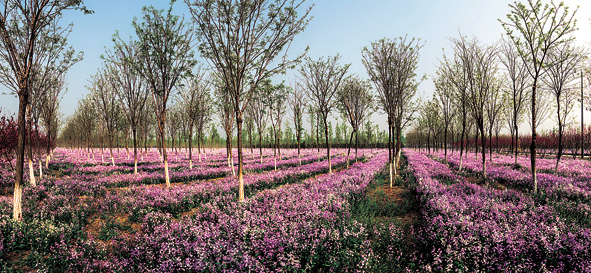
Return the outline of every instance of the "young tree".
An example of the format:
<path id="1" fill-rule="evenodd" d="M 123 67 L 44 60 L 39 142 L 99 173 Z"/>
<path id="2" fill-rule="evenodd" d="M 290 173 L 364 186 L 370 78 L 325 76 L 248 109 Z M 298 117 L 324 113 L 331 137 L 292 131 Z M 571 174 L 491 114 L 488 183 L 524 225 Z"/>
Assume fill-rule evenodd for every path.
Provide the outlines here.
<path id="1" fill-rule="evenodd" d="M 536 145 L 537 135 L 536 127 L 537 121 L 536 107 L 538 81 L 544 72 L 543 68 L 550 65 L 548 62 L 547 57 L 551 49 L 569 40 L 567 36 L 575 30 L 576 21 L 574 18 L 576 11 L 569 15 L 569 10 L 562 1 L 557 5 L 551 0 L 549 4 L 543 5 L 541 0 L 527 0 L 526 4 L 516 2 L 508 6 L 512 9 L 507 16 L 508 22 L 500 21 L 508 35 L 515 44 L 520 56 L 524 62 L 528 62 L 527 70 L 532 79 L 531 103 L 532 137 L 530 148 L 531 154 L 532 178 L 534 186 L 534 193 L 537 193 Z"/>
<path id="2" fill-rule="evenodd" d="M 442 116 L 444 124 L 444 148 L 445 162 L 447 162 L 448 130 L 453 118 L 455 113 L 453 108 L 454 106 L 453 102 L 456 91 L 455 87 L 451 80 L 446 77 L 446 74 L 443 70 L 446 68 L 442 65 L 436 73 L 437 77 L 432 80 L 434 80 L 436 95 L 442 111 L 443 116 Z"/>
<path id="3" fill-rule="evenodd" d="M 132 60 L 137 60 L 139 56 L 139 52 L 137 42 L 131 41 L 128 43 L 123 42 L 117 32 L 113 38 L 115 45 L 113 51 L 106 53 L 106 58 L 110 65 L 113 74 L 110 82 L 111 87 L 119 98 L 127 120 L 131 127 L 133 139 L 134 159 L 134 173 L 137 173 L 138 152 L 137 133 L 140 116 L 140 111 L 145 108 L 148 95 L 148 89 L 142 77 L 134 71 Z"/>
<path id="4" fill-rule="evenodd" d="M 207 159 L 207 153 L 205 153 L 205 133 L 211 125 L 213 126 L 211 122 L 213 114 L 214 104 L 213 100 L 209 92 L 209 86 L 206 86 L 208 88 L 203 88 L 204 86 L 201 86 L 201 91 L 197 97 L 197 102 L 196 106 L 199 111 L 195 120 L 195 126 L 197 130 L 197 148 L 199 151 L 199 161 L 201 161 L 201 147 Z"/>
<path id="5" fill-rule="evenodd" d="M 113 150 L 113 140 L 116 132 L 115 127 L 118 119 L 119 103 L 117 96 L 111 84 L 115 80 L 113 74 L 116 72 L 112 69 L 104 68 L 98 71 L 96 75 L 92 76 L 91 86 L 87 87 L 91 92 L 92 98 L 98 114 L 100 115 L 107 131 L 107 137 L 111 159 L 112 166 L 115 166 Z"/>
<path id="6" fill-rule="evenodd" d="M 348 120 L 352 128 L 350 138 L 348 143 L 347 162 L 347 168 L 349 165 L 349 156 L 352 144 L 353 135 L 356 134 L 355 153 L 355 160 L 357 163 L 358 142 L 359 136 L 358 132 L 363 122 L 368 116 L 373 105 L 373 96 L 371 93 L 371 85 L 366 81 L 364 81 L 355 76 L 349 76 L 344 82 L 337 94 L 338 108 L 344 119 Z"/>
<path id="7" fill-rule="evenodd" d="M 143 8 L 143 22 L 139 23 L 135 18 L 132 23 L 138 37 L 138 57 L 130 60 L 134 66 L 134 70 L 144 78 L 152 94 L 157 120 L 165 172 L 166 185 L 170 188 L 170 182 L 165 137 L 166 112 L 168 100 L 182 79 L 191 75 L 192 68 L 197 64 L 192 50 L 195 41 L 194 32 L 183 18 L 172 14 L 172 6 L 176 0 L 172 0 L 168 11 L 158 10 L 151 6 Z"/>
<path id="8" fill-rule="evenodd" d="M 289 102 L 292 114 L 298 148 L 298 159 L 301 166 L 301 158 L 300 154 L 302 133 L 304 131 L 302 122 L 303 118 L 304 110 L 306 106 L 306 102 L 304 99 L 304 93 L 300 84 L 296 84 L 291 88 L 293 88 L 293 92 L 289 98 Z"/>
<path id="9" fill-rule="evenodd" d="M 320 152 L 319 143 L 319 112 L 316 106 L 312 104 L 308 104 L 306 108 L 306 111 L 308 115 L 308 122 L 310 125 L 310 142 L 315 142 L 317 150 L 317 152 Z M 316 134 L 313 133 L 316 132 Z"/>
<path id="10" fill-rule="evenodd" d="M 423 105 L 420 110 L 420 114 L 422 121 L 421 123 L 423 124 L 427 132 L 427 139 L 426 141 L 428 153 L 431 154 L 431 140 L 433 140 L 433 145 L 436 141 L 436 136 L 438 128 L 441 124 L 441 117 L 439 116 L 440 110 L 440 106 L 436 99 L 435 95 L 434 98 Z M 432 146 L 435 148 L 435 145 Z"/>
<path id="11" fill-rule="evenodd" d="M 29 104 L 31 73 L 32 68 L 37 65 L 34 61 L 37 47 L 40 40 L 48 38 L 40 35 L 51 23 L 60 19 L 64 10 L 78 9 L 88 13 L 92 13 L 84 7 L 82 0 L 59 1 L 55 0 L 34 1 L 30 0 L 6 0 L 0 9 L 0 62 L 0 69 L 3 75 L 2 80 L 3 84 L 12 89 L 19 97 L 18 123 L 17 156 L 15 171 L 15 183 L 13 203 L 13 219 L 19 221 L 22 215 L 22 186 L 25 140 L 25 111 Z"/>
<path id="12" fill-rule="evenodd" d="M 382 39 L 376 42 L 372 42 L 371 49 L 365 47 L 362 51 L 363 58 L 362 60 L 365 67 L 378 92 L 378 98 L 381 108 L 388 116 L 388 139 L 390 184 L 392 187 L 393 179 L 392 171 L 396 176 L 396 166 L 400 149 L 400 138 L 403 128 L 411 119 L 412 115 L 417 109 L 418 103 L 410 104 L 416 92 L 418 84 L 415 71 L 418 67 L 419 51 L 423 45 L 420 45 L 420 39 L 413 38 L 407 42 L 407 37 L 393 40 L 386 39 Z M 392 147 L 393 130 L 396 135 L 396 147 Z M 398 152 L 394 152 L 397 148 Z"/>
<path id="13" fill-rule="evenodd" d="M 268 110 L 268 106 L 266 93 L 263 88 L 267 85 L 265 80 L 258 88 L 256 93 L 252 97 L 249 108 L 247 108 L 248 114 L 253 120 L 257 128 L 259 144 L 260 162 L 263 163 L 262 144 L 263 137 L 263 133 L 267 125 L 267 121 L 269 116 Z M 268 82 L 270 83 L 270 79 Z"/>
<path id="14" fill-rule="evenodd" d="M 515 148 L 517 144 L 517 139 L 519 136 L 519 125 L 523 118 L 525 108 L 525 104 L 527 100 L 528 94 L 526 90 L 529 84 L 527 69 L 527 63 L 523 61 L 513 43 L 503 39 L 499 51 L 500 57 L 500 61 L 506 69 L 506 74 L 510 81 L 510 88 L 506 89 L 509 94 L 511 109 L 511 113 L 509 121 L 512 137 L 512 144 L 515 140 Z M 518 151 L 516 148 L 514 151 L 515 161 L 515 165 L 517 165 Z"/>
<path id="15" fill-rule="evenodd" d="M 468 89 L 467 97 L 468 107 L 472 116 L 475 120 L 477 128 L 480 133 L 483 170 L 483 176 L 485 180 L 487 176 L 486 171 L 485 145 L 486 143 L 484 124 L 485 120 L 485 111 L 486 103 L 490 100 L 494 90 L 495 78 L 497 72 L 497 68 L 495 64 L 496 60 L 496 46 L 480 46 L 475 38 L 470 41 L 463 37 L 458 40 L 454 40 L 454 51 L 461 61 L 462 68 L 466 74 L 468 80 L 467 91 Z"/>
<path id="16" fill-rule="evenodd" d="M 287 102 L 290 91 L 290 88 L 284 85 L 283 82 L 279 84 L 272 87 L 273 92 L 270 97 L 269 105 L 270 107 L 270 115 L 274 138 L 274 154 L 275 166 L 277 159 L 277 151 L 280 158 L 281 156 L 280 146 L 281 134 L 281 126 L 283 118 L 286 112 Z"/>
<path id="17" fill-rule="evenodd" d="M 38 34 L 42 37 L 36 44 L 34 56 L 34 65 L 30 70 L 29 96 L 30 101 L 28 110 L 29 130 L 36 128 L 36 138 L 40 138 L 39 122 L 42 112 L 43 106 L 49 98 L 47 93 L 51 89 L 58 83 L 58 78 L 62 77 L 69 69 L 73 65 L 82 59 L 83 53 L 75 54 L 73 47 L 67 47 L 67 38 L 72 29 L 72 24 L 65 28 L 58 26 L 58 20 L 54 20 Z M 33 171 L 33 162 L 32 145 L 28 145 L 28 153 L 31 184 L 35 187 L 35 177 Z M 36 141 L 37 146 L 39 167 L 39 175 L 42 179 L 42 168 L 40 142 Z M 32 138 L 34 133 L 29 133 L 29 143 L 33 143 Z M 4 80 L 11 78 L 5 76 Z"/>
<path id="18" fill-rule="evenodd" d="M 63 96 L 62 92 L 65 88 L 65 75 L 62 74 L 59 78 L 55 78 L 55 84 L 48 88 L 45 98 L 42 103 L 41 108 L 41 120 L 46 131 L 48 141 L 46 147 L 46 168 L 49 168 L 49 163 L 52 152 L 52 145 L 57 137 L 59 121 L 59 104 Z"/>
<path id="19" fill-rule="evenodd" d="M 558 147 L 555 173 L 558 173 L 558 168 L 563 152 L 563 133 L 567 119 L 573 108 L 577 97 L 576 86 L 574 81 L 578 79 L 574 69 L 578 69 L 586 57 L 582 49 L 577 47 L 570 41 L 559 45 L 550 50 L 548 56 L 548 62 L 553 65 L 544 68 L 545 75 L 542 79 L 546 86 L 548 86 L 549 92 L 552 96 L 556 105 L 556 120 L 558 124 Z"/>
<path id="20" fill-rule="evenodd" d="M 223 127 L 225 131 L 226 135 L 226 146 L 227 160 L 228 166 L 231 170 L 233 176 L 236 176 L 235 172 L 232 151 L 232 138 L 234 127 L 235 112 L 233 108 L 232 100 L 231 95 L 228 89 L 221 82 L 217 82 L 216 87 L 215 85 L 214 95 L 216 99 L 216 103 L 217 111 L 220 121 L 223 122 Z"/>
<path id="21" fill-rule="evenodd" d="M 189 148 L 189 168 L 192 169 L 192 150 L 193 128 L 195 127 L 195 123 L 202 126 L 201 122 L 205 120 L 205 115 L 207 114 L 209 106 L 204 104 L 208 100 L 209 92 L 209 87 L 210 81 L 206 77 L 205 71 L 198 70 L 200 72 L 195 73 L 196 77 L 190 80 L 180 89 L 179 94 L 181 101 L 183 112 L 187 117 L 188 126 Z M 199 161 L 201 158 L 199 155 Z"/>
<path id="22" fill-rule="evenodd" d="M 459 124 L 461 128 L 460 133 L 460 157 L 459 170 L 462 170 L 464 150 L 466 147 L 466 155 L 467 153 L 467 144 L 465 140 L 467 137 L 467 128 L 468 124 L 467 122 L 469 114 L 468 101 L 468 75 L 462 65 L 462 61 L 457 54 L 454 53 L 453 59 L 450 60 L 444 55 L 440 71 L 445 77 L 448 80 L 453 84 L 456 92 L 453 93 L 453 101 L 454 105 L 457 110 L 457 115 L 460 120 Z"/>
<path id="23" fill-rule="evenodd" d="M 329 136 L 328 131 L 328 116 L 337 102 L 335 97 L 341 83 L 350 65 L 349 63 L 343 66 L 338 65 L 339 55 L 332 57 L 328 57 L 326 61 L 321 58 L 317 61 L 313 61 L 310 57 L 306 58 L 299 71 L 302 77 L 302 81 L 309 99 L 314 102 L 321 116 L 323 121 L 329 167 L 329 173 L 332 173 L 331 165 Z"/>
<path id="24" fill-rule="evenodd" d="M 491 93 L 488 100 L 485 103 L 485 117 L 488 129 L 489 141 L 489 160 L 492 164 L 492 138 L 493 130 L 497 121 L 501 119 L 501 112 L 505 103 L 506 103 L 502 89 L 504 88 L 503 83 L 500 79 L 493 79 L 491 85 Z"/>
<path id="25" fill-rule="evenodd" d="M 201 54 L 209 60 L 230 92 L 236 119 L 238 140 L 239 189 L 238 200 L 244 201 L 242 142 L 242 130 L 243 114 L 261 81 L 285 70 L 296 63 L 302 56 L 298 57 L 294 60 L 287 60 L 287 54 L 288 48 L 295 36 L 303 30 L 310 20 L 308 16 L 311 8 L 308 8 L 302 16 L 298 16 L 297 10 L 301 8 L 303 1 L 296 2 L 289 0 L 232 1 L 216 0 L 184 0 L 188 6 L 197 26 L 197 33 L 203 42 L 200 47 Z"/>

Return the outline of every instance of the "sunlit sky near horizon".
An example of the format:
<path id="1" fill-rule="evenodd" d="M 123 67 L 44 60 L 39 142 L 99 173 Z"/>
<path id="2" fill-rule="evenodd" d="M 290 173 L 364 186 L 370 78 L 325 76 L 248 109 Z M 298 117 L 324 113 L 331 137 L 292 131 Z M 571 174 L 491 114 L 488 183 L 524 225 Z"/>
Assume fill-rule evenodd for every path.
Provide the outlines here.
<path id="1" fill-rule="evenodd" d="M 484 0 L 408 0 L 334 1 L 308 0 L 305 5 L 314 5 L 312 11 L 313 19 L 304 32 L 296 37 L 289 51 L 290 56 L 298 56 L 308 45 L 310 49 L 308 55 L 314 59 L 324 56 L 342 55 L 340 64 L 352 63 L 348 73 L 355 73 L 366 79 L 367 74 L 361 60 L 361 50 L 372 42 L 385 37 L 390 39 L 406 36 L 419 38 L 426 43 L 420 52 L 421 56 L 417 72 L 419 76 L 426 75 L 430 77 L 419 86 L 419 93 L 426 98 L 431 98 L 434 90 L 432 79 L 442 56 L 443 48 L 450 55 L 450 38 L 457 38 L 461 35 L 470 37 L 475 36 L 483 43 L 491 44 L 499 40 L 505 32 L 497 19 L 506 20 L 506 15 L 510 10 L 508 5 L 514 1 L 506 0 L 496 1 Z M 68 75 L 68 90 L 61 103 L 61 110 L 67 117 L 75 111 L 78 101 L 89 92 L 86 88 L 91 75 L 96 73 L 102 62 L 100 55 L 113 46 L 111 39 L 117 29 L 123 38 L 135 34 L 131 22 L 135 16 L 141 21 L 142 13 L 142 6 L 151 5 L 163 9 L 168 7 L 169 0 L 148 1 L 130 0 L 110 0 L 94 1 L 86 0 L 85 5 L 95 13 L 88 16 L 76 11 L 67 11 L 61 23 L 65 24 L 74 23 L 73 30 L 69 37 L 69 43 L 78 51 L 84 51 L 84 60 L 73 66 Z M 579 30 L 574 33 L 578 43 L 588 45 L 591 40 L 591 2 L 587 0 L 568 0 L 564 3 L 573 9 L 579 6 L 576 17 Z M 0 95 L 0 107 L 12 113 L 16 113 L 18 109 L 18 101 L 14 95 Z M 182 1 L 177 1 L 174 5 L 174 14 L 184 14 L 187 20 L 191 20 L 187 5 Z M 386 116 L 374 114 L 373 119 L 385 130 Z M 297 71 L 288 71 L 286 75 L 275 79 L 295 80 Z M 586 124 L 591 120 L 591 113 L 585 113 Z M 573 110 L 575 116 L 580 116 L 580 107 Z M 543 126 L 550 129 L 553 124 L 548 122 Z M 0 92 L 9 92 L 6 88 L 0 86 Z M 206 64 L 206 60 L 200 59 L 202 63 Z"/>

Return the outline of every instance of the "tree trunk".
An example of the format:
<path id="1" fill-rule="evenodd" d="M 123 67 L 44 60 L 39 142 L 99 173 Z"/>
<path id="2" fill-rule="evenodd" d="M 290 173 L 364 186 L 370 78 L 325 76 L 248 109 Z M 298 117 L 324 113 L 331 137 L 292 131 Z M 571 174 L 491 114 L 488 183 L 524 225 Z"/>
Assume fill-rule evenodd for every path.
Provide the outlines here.
<path id="1" fill-rule="evenodd" d="M 534 186 L 534 194 L 538 193 L 537 192 L 537 173 L 536 166 L 536 141 L 537 137 L 536 126 L 536 92 L 537 78 L 537 74 L 534 78 L 534 82 L 532 88 L 532 127 L 532 138 L 531 142 L 530 149 L 531 154 L 530 154 L 532 173 L 532 179 Z"/>
<path id="2" fill-rule="evenodd" d="M 233 165 L 232 151 L 231 142 L 231 137 L 228 131 L 226 138 L 226 143 L 227 161 L 228 166 L 231 170 L 232 174 L 232 176 L 236 176 L 235 171 Z"/>
<path id="3" fill-rule="evenodd" d="M 165 113 L 161 113 L 161 117 L 159 121 L 160 140 L 162 153 L 162 159 L 164 163 L 165 173 L 165 177 L 166 187 L 169 188 L 171 187 L 168 165 L 165 138 Z"/>
<path id="4" fill-rule="evenodd" d="M 391 131 L 392 125 L 391 127 L 392 119 L 390 115 L 388 117 L 388 145 L 389 165 L 389 175 L 390 189 L 393 185 L 393 176 L 392 171 L 393 173 L 392 154 L 391 152 L 392 148 L 392 129 Z"/>
<path id="5" fill-rule="evenodd" d="M 299 164 L 300 166 L 302 165 L 301 160 L 300 149 L 301 151 L 300 140 L 301 137 L 299 132 L 298 130 L 297 137 L 298 153 Z"/>
<path id="6" fill-rule="evenodd" d="M 463 170 L 462 169 L 463 158 L 464 148 L 464 143 L 466 124 L 466 116 L 464 111 L 462 119 L 462 127 L 460 139 L 460 158 L 459 171 Z"/>
<path id="7" fill-rule="evenodd" d="M 317 115 L 316 122 L 316 142 L 317 150 L 318 154 L 320 152 L 319 149 L 319 120 Z"/>
<path id="8" fill-rule="evenodd" d="M 485 154 L 486 156 L 485 142 L 486 144 L 484 125 L 482 120 L 479 125 L 481 134 L 481 147 L 483 170 L 483 178 L 485 179 L 487 178 L 486 167 L 486 159 Z"/>
<path id="9" fill-rule="evenodd" d="M 358 141 L 359 135 L 358 130 L 355 130 L 355 162 L 358 162 Z"/>
<path id="10" fill-rule="evenodd" d="M 249 144 L 251 155 L 253 154 L 252 136 L 252 128 L 251 126 L 251 130 L 249 132 Z M 252 123 L 250 124 L 252 125 Z"/>
<path id="11" fill-rule="evenodd" d="M 518 126 L 515 126 L 515 145 L 514 149 L 515 159 L 515 166 L 517 166 L 518 162 L 518 153 L 519 147 L 518 143 L 519 137 L 518 130 Z"/>
<path id="12" fill-rule="evenodd" d="M 50 160 L 51 144 L 51 131 L 52 130 L 48 129 L 47 139 L 48 139 L 47 143 L 46 156 L 46 169 L 50 168 L 48 166 Z M 49 129 L 51 125 L 49 125 L 48 127 Z"/>
<path id="13" fill-rule="evenodd" d="M 330 145 L 328 137 L 328 128 L 327 119 L 327 115 L 323 115 L 324 124 L 325 128 L 325 136 L 327 152 L 328 161 L 329 169 L 329 173 L 332 173 L 331 159 L 330 154 Z"/>
<path id="14" fill-rule="evenodd" d="M 110 153 L 112 164 L 112 166 L 115 166 L 114 159 L 113 149 L 112 138 L 110 133 L 108 133 L 109 137 L 109 147 Z"/>
<path id="15" fill-rule="evenodd" d="M 354 131 L 352 131 L 350 137 L 349 143 L 348 144 L 348 148 L 346 164 L 347 168 L 349 167 L 349 159 L 352 143 L 352 142 Z"/>
<path id="16" fill-rule="evenodd" d="M 193 134 L 193 130 L 192 126 L 189 126 L 189 140 L 188 147 L 189 165 L 189 169 L 192 169 L 193 165 L 192 164 L 192 150 Z M 200 151 L 199 150 L 199 155 L 200 155 Z M 197 148 L 199 149 L 199 147 Z"/>
<path id="17" fill-rule="evenodd" d="M 239 183 L 238 202 L 243 202 L 244 200 L 244 192 L 243 169 L 242 146 L 242 114 L 240 111 L 236 111 L 237 133 L 238 137 L 237 141 L 238 155 L 238 173 Z"/>
<path id="18" fill-rule="evenodd" d="M 137 165 L 138 159 L 137 150 L 137 130 L 134 125 L 132 129 L 133 136 L 133 140 L 134 156 L 134 174 L 137 174 Z"/>
<path id="19" fill-rule="evenodd" d="M 447 135 L 448 127 L 447 122 L 444 129 L 444 144 L 443 142 L 444 148 L 444 155 L 445 161 L 447 164 Z"/>
<path id="20" fill-rule="evenodd" d="M 260 160 L 261 165 L 263 162 L 262 145 L 262 131 L 259 125 L 259 144 Z"/>
<path id="21" fill-rule="evenodd" d="M 13 220 L 20 221 L 22 216 L 22 188 L 23 170 L 26 128 L 25 127 L 25 116 L 26 108 L 28 104 L 28 90 L 26 86 L 21 83 L 19 95 L 18 126 L 17 149 L 17 160 L 15 170 L 15 183 L 13 197 Z"/>
<path id="22" fill-rule="evenodd" d="M 562 142 L 563 135 L 562 128 L 562 122 L 560 118 L 558 118 L 558 127 L 559 125 L 558 131 L 559 135 L 558 142 L 558 150 L 556 164 L 554 173 L 557 174 L 559 165 L 562 155 L 563 151 Z M 574 159 L 574 154 L 573 157 Z"/>
<path id="23" fill-rule="evenodd" d="M 30 182 L 32 187 L 36 187 L 36 181 L 34 173 L 33 159 L 32 148 L 33 144 L 32 133 L 32 126 L 31 109 L 31 105 L 30 105 L 26 108 L 28 108 L 27 115 L 27 124 L 28 124 L 27 128 L 28 144 L 27 154 L 28 160 L 29 172 L 30 178 L 29 176 Z"/>

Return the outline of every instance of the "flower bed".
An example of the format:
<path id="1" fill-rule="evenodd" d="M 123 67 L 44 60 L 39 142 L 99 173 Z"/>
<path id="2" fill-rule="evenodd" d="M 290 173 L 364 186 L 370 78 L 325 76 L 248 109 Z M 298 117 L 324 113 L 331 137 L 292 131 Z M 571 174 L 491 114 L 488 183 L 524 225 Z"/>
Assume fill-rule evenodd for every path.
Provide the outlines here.
<path id="1" fill-rule="evenodd" d="M 434 271 L 506 271 L 515 272 L 550 271 L 566 272 L 571 271 L 588 271 L 591 267 L 591 229 L 567 224 L 550 205 L 536 205 L 530 196 L 515 190 L 499 190 L 484 188 L 467 182 L 459 176 L 457 183 L 447 185 L 439 181 L 438 175 L 450 173 L 449 167 L 413 150 L 405 149 L 404 152 L 408 159 L 409 169 L 414 170 L 418 181 L 417 191 L 421 199 L 425 228 L 422 234 L 427 245 L 431 250 L 432 258 L 427 265 Z"/>
<path id="2" fill-rule="evenodd" d="M 583 175 L 575 175 L 566 177 L 549 173 L 538 173 L 538 186 L 541 191 L 548 196 L 554 199 L 558 199 L 565 198 L 574 201 L 591 204 L 591 180 L 584 177 L 583 173 L 591 173 L 591 168 L 586 171 L 578 168 L 576 172 Z M 487 176 L 504 184 L 518 188 L 533 189 L 533 184 L 530 172 L 526 169 L 517 170 L 510 166 L 515 162 L 508 156 L 495 156 L 492 164 L 487 161 Z M 482 163 L 481 159 L 477 160 L 473 154 L 469 153 L 463 161 L 463 167 L 472 172 L 482 173 Z M 460 161 L 458 153 L 452 156 L 448 155 L 448 162 L 458 167 Z M 441 160 L 443 157 L 441 153 L 435 153 L 435 156 Z M 573 163 L 578 160 L 570 160 L 571 166 L 583 164 Z"/>

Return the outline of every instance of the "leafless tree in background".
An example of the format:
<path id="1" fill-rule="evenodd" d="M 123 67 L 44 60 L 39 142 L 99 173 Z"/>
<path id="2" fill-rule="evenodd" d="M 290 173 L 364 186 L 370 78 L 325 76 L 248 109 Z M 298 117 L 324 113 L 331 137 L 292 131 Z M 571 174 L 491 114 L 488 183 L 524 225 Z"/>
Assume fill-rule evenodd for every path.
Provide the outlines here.
<path id="1" fill-rule="evenodd" d="M 349 63 L 341 67 L 338 63 L 340 56 L 338 55 L 334 57 L 328 57 L 326 61 L 320 58 L 317 62 L 308 57 L 301 66 L 299 70 L 301 76 L 301 80 L 306 92 L 308 98 L 316 105 L 319 112 L 322 117 L 324 125 L 327 154 L 330 174 L 332 171 L 331 167 L 330 148 L 330 144 L 328 136 L 328 116 L 337 103 L 336 94 L 343 79 L 350 65 Z"/>
<path id="2" fill-rule="evenodd" d="M 355 160 L 357 163 L 358 151 L 358 141 L 359 137 L 358 132 L 363 121 L 367 118 L 373 106 L 373 96 L 371 92 L 371 87 L 369 83 L 355 76 L 349 76 L 344 81 L 337 94 L 337 99 L 338 103 L 337 107 L 341 113 L 341 116 L 348 121 L 352 128 L 348 145 L 347 160 L 347 168 L 349 165 L 349 157 L 352 144 L 353 135 L 356 134 L 355 151 Z"/>
<path id="3" fill-rule="evenodd" d="M 558 168 L 563 152 L 563 143 L 562 145 L 564 127 L 567 125 L 567 119 L 573 108 L 577 98 L 577 90 L 575 82 L 578 78 L 576 72 L 586 58 L 586 55 L 582 48 L 575 46 L 572 40 L 551 49 L 548 55 L 548 62 L 553 65 L 544 68 L 545 76 L 541 79 L 547 87 L 549 92 L 553 98 L 556 106 L 556 120 L 558 124 L 558 147 L 555 173 L 558 173 Z"/>
<path id="4" fill-rule="evenodd" d="M 510 87 L 506 89 L 510 96 L 511 113 L 509 121 L 512 138 L 512 145 L 514 149 L 515 165 L 517 165 L 518 152 L 517 145 L 517 139 L 519 136 L 519 125 L 522 121 L 525 113 L 525 105 L 528 100 L 529 95 L 527 91 L 529 85 L 529 81 L 526 64 L 527 65 L 519 55 L 518 51 L 515 47 L 514 43 L 503 39 L 500 44 L 499 53 L 500 61 L 505 68 Z"/>
<path id="5" fill-rule="evenodd" d="M 296 139 L 298 147 L 298 159 L 301 166 L 301 158 L 300 154 L 301 146 L 301 139 L 303 130 L 303 122 L 302 124 L 303 118 L 304 110 L 306 106 L 306 102 L 304 96 L 305 95 L 301 85 L 299 84 L 292 85 L 293 91 L 289 99 L 290 108 L 292 113 L 296 136 Z"/>

